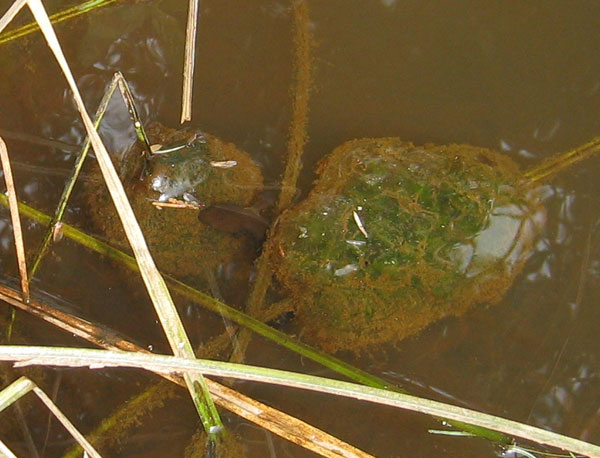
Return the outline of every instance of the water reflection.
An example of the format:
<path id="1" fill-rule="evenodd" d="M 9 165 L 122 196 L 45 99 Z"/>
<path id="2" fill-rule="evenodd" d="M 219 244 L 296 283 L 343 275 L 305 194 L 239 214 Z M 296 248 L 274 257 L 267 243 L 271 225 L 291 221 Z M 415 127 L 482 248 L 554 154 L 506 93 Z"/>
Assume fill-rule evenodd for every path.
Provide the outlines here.
<path id="1" fill-rule="evenodd" d="M 512 204 L 494 208 L 490 214 L 487 226 L 466 244 L 460 244 L 454 247 L 450 253 L 450 257 L 459 270 L 465 274 L 468 279 L 474 277 L 500 262 L 508 274 L 519 266 L 524 257 L 528 257 L 530 248 L 546 222 L 546 216 L 544 208 L 538 208 L 533 211 L 528 207 L 520 205 Z"/>
<path id="2" fill-rule="evenodd" d="M 335 1 L 310 3 L 314 30 L 319 34 L 310 118 L 310 141 L 305 159 L 304 189 L 308 189 L 316 161 L 350 138 L 394 136 L 420 143 L 468 143 L 499 148 L 522 165 L 533 165 L 545 156 L 578 144 L 600 133 L 596 113 L 598 102 L 598 7 L 586 2 L 548 2 L 534 7 L 529 3 L 488 2 L 475 8 L 446 1 Z M 566 172 L 544 198 L 547 209 L 546 227 L 525 268 L 501 305 L 479 310 L 460 320 L 447 319 L 415 338 L 402 342 L 379 361 L 350 359 L 377 372 L 408 373 L 427 395 L 452 398 L 474 407 L 542 425 L 598 442 L 600 435 L 597 402 L 597 308 L 599 265 L 597 226 L 586 222 L 598 216 L 598 159 Z M 274 0 L 231 3 L 202 1 L 196 123 L 249 151 L 268 167 L 271 180 L 279 179 L 289 111 L 290 40 L 288 3 Z M 179 102 L 178 80 L 184 19 L 180 1 L 147 2 L 112 8 L 61 32 L 88 107 L 93 111 L 114 71 L 124 71 L 144 120 L 157 119 L 175 127 Z M 335 409 L 323 409 L 323 399 L 293 396 L 266 389 L 259 394 L 292 409 L 306 408 L 306 416 L 342 430 L 341 436 L 353 437 L 380 456 L 398 455 L 407 450 L 414 456 L 431 456 L 431 451 L 463 457 L 477 445 L 428 437 L 419 419 L 396 423 L 397 412 L 366 411 L 354 404 L 340 402 Z M 26 72 L 5 66 L 0 119 L 2 126 L 80 145 L 84 133 L 61 78 L 48 70 L 36 72 L 30 62 Z M 95 301 L 95 314 L 101 310 L 135 334 L 141 332 L 130 319 L 132 309 L 152 325 L 154 318 L 150 309 L 130 300 L 131 291 L 107 292 L 102 285 L 85 284 L 85 293 L 75 294 L 73 276 L 84 270 L 113 286 L 123 280 L 79 251 L 67 257 L 64 243 L 56 251 L 74 264 L 51 261 L 52 275 L 41 273 L 45 288 L 62 288 L 70 300 Z M 509 242 L 516 233 L 530 234 L 542 216 L 500 204 L 498 213 L 491 216 L 489 231 L 455 252 L 462 270 L 475 275 L 492 255 L 516 259 L 523 247 Z M 111 104 L 102 133 L 112 151 L 125 151 L 134 137 L 126 111 L 117 95 Z M 63 183 L 24 173 L 17 182 L 21 196 L 51 209 Z M 21 162 L 59 169 L 72 160 L 72 153 L 19 146 L 13 149 Z M 287 364 L 296 371 L 314 369 L 256 339 L 252 357 L 267 365 Z M 0 219 L 0 266 L 6 275 L 14 258 L 7 213 Z M 360 272 L 354 259 L 335 266 L 341 280 L 356 277 Z M 365 240 L 358 233 L 341 239 L 354 256 Z M 43 45 L 33 39 L 27 59 L 33 60 Z M 224 278 L 235 277 L 229 266 L 218 266 Z M 260 433 L 256 456 L 268 450 Z M 517 213 L 528 221 L 521 226 L 512 218 Z M 49 61 L 39 61 L 40 67 L 53 68 Z M 91 408 L 107 404 L 102 397 Z M 475 456 L 495 456 L 488 450 Z M 14 80 L 23 88 L 15 92 Z"/>

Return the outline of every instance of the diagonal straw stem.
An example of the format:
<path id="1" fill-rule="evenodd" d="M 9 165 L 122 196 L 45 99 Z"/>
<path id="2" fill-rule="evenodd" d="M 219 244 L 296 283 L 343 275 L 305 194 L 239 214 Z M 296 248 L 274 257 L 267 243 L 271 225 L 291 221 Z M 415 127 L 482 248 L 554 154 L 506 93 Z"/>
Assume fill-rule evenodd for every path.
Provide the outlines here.
<path id="1" fill-rule="evenodd" d="M 600 151 L 600 137 L 596 137 L 572 150 L 554 155 L 543 161 L 540 164 L 524 173 L 525 177 L 533 181 L 540 181 L 544 179 L 549 179 L 567 167 L 585 159 Z"/>
<path id="2" fill-rule="evenodd" d="M 29 287 L 29 283 L 26 264 L 23 238 L 19 215 L 18 204 L 10 162 L 6 145 L 0 136 L 0 159 L 4 175 L 6 186 L 12 224 L 17 257 L 18 266 L 21 280 L 21 288 L 23 300 L 28 303 L 30 298 Z"/>
<path id="3" fill-rule="evenodd" d="M 271 384 L 325 393 L 417 412 L 435 417 L 445 417 L 457 421 L 466 421 L 479 427 L 492 429 L 503 433 L 596 458 L 600 458 L 600 445 L 587 442 L 526 424 L 466 408 L 415 396 L 359 385 L 353 383 L 306 374 L 263 367 L 202 359 L 192 360 L 165 355 L 148 354 L 90 349 L 76 349 L 61 347 L 5 346 L 0 346 L 0 360 L 16 362 L 15 367 L 34 365 L 54 365 L 64 367 L 128 367 L 159 371 L 197 371 L 205 374 Z"/>
<path id="4" fill-rule="evenodd" d="M 76 160 L 70 175 L 63 191 L 53 218 L 46 232 L 30 271 L 30 278 L 34 277 L 40 265 L 41 261 L 47 252 L 53 239 L 53 235 L 59 222 L 61 222 L 69 200 L 90 148 L 90 140 L 87 136 L 84 144 Z M 148 156 L 150 153 L 150 148 L 149 143 L 133 101 L 130 89 L 124 77 L 120 72 L 116 72 L 111 82 L 106 90 L 95 114 L 94 127 L 97 130 L 103 118 L 109 103 L 117 86 L 120 90 L 134 124 L 137 135 L 139 141 L 143 143 Z"/>
<path id="5" fill-rule="evenodd" d="M 66 20 L 74 18 L 78 16 L 119 1 L 120 0 L 90 0 L 66 9 L 50 16 L 50 20 L 52 24 L 60 23 Z M 0 45 L 4 44 L 16 39 L 27 35 L 39 30 L 38 23 L 34 21 L 0 35 Z"/>
<path id="6" fill-rule="evenodd" d="M 189 0 L 188 14 L 186 32 L 183 77 L 182 100 L 181 119 L 181 123 L 191 120 L 192 112 L 192 96 L 195 56 L 197 24 L 198 18 L 199 0 Z"/>

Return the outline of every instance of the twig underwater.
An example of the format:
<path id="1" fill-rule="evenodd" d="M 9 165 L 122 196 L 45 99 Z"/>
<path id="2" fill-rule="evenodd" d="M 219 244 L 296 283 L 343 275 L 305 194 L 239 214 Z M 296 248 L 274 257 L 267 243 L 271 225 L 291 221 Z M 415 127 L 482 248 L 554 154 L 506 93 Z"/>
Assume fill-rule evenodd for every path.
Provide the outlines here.
<path id="1" fill-rule="evenodd" d="M 282 179 L 280 192 L 275 211 L 276 216 L 280 214 L 291 205 L 296 190 L 297 182 L 302 166 L 302 158 L 307 137 L 307 128 L 310 93 L 310 88 L 312 77 L 312 56 L 311 51 L 314 39 L 310 30 L 309 8 L 305 0 L 294 2 L 293 8 L 294 28 L 294 79 L 292 95 L 292 117 L 289 129 L 286 160 L 286 165 Z M 259 316 L 264 313 L 266 296 L 271 282 L 273 273 L 270 264 L 274 247 L 269 241 L 269 236 L 256 263 L 256 279 L 249 294 L 246 307 L 247 314 L 251 316 Z M 243 361 L 246 348 L 250 340 L 250 334 L 242 329 L 230 361 L 237 362 Z"/>

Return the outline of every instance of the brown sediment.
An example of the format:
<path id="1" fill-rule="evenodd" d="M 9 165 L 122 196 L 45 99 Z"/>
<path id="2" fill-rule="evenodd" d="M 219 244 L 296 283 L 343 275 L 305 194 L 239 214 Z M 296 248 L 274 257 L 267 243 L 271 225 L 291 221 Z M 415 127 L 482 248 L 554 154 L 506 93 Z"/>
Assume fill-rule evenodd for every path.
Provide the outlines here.
<path id="1" fill-rule="evenodd" d="M 398 341 L 415 333 L 445 316 L 460 315 L 475 305 L 498 302 L 521 270 L 543 225 L 544 209 L 536 194 L 537 186 L 524 178 L 516 164 L 508 158 L 496 152 L 467 145 L 428 146 L 418 147 L 395 138 L 352 140 L 339 147 L 319 164 L 319 177 L 307 199 L 282 215 L 276 231 L 271 240 L 277 257 L 271 262 L 278 278 L 289 292 L 306 339 L 328 351 L 344 349 L 358 350 L 386 341 Z"/>
<path id="2" fill-rule="evenodd" d="M 214 270 L 221 266 L 238 263 L 249 265 L 247 256 L 254 256 L 250 252 L 250 245 L 243 238 L 224 233 L 207 226 L 198 221 L 198 211 L 187 208 L 156 208 L 152 203 L 160 195 L 150 187 L 151 175 L 144 175 L 142 153 L 135 147 L 123 159 L 120 170 L 132 207 L 145 236 L 159 269 L 180 278 L 186 278 L 201 288 L 205 287 L 205 270 Z M 234 146 L 211 135 L 204 134 L 207 145 L 207 159 L 216 161 L 233 160 L 237 162 L 237 166 L 227 169 L 214 169 L 205 181 L 195 187 L 195 196 L 205 205 L 221 202 L 228 202 L 247 207 L 262 190 L 262 178 L 260 170 L 247 154 Z M 94 225 L 114 243 L 122 246 L 126 244 L 122 229 L 110 198 L 104 186 L 95 181 L 87 186 L 87 202 Z M 168 144 L 190 138 L 196 133 L 192 131 L 177 131 L 155 123 L 147 129 L 152 143 Z"/>

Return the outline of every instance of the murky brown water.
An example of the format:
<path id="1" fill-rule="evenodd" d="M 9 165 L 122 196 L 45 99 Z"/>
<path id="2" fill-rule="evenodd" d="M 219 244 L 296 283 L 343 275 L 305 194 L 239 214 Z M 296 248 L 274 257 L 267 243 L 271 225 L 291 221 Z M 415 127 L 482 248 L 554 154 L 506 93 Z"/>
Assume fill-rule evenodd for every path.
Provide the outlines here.
<path id="1" fill-rule="evenodd" d="M 348 139 L 394 135 L 416 143 L 465 143 L 500 150 L 526 169 L 556 152 L 572 148 L 600 134 L 600 30 L 597 25 L 600 8 L 594 1 L 469 2 L 380 0 L 310 2 L 311 26 L 317 45 L 314 54 L 315 74 L 310 104 L 309 139 L 300 182 L 304 193 L 309 189 L 317 160 Z M 370 356 L 341 355 L 348 361 L 425 396 L 522 421 L 596 443 L 600 442 L 599 352 L 597 341 L 600 290 L 599 187 L 600 158 L 593 158 L 557 176 L 547 188 L 548 224 L 528 265 L 500 304 L 436 323 L 421 334 Z M 248 151 L 263 170 L 266 183 L 277 184 L 282 170 L 289 119 L 293 48 L 289 2 L 275 0 L 227 2 L 203 0 L 201 7 L 193 124 Z M 143 119 L 177 127 L 180 101 L 180 74 L 186 2 L 170 0 L 109 7 L 57 28 L 87 105 L 93 111 L 114 71 L 121 70 L 131 85 Z M 440 425 L 420 415 L 314 394 L 247 383 L 238 385 L 247 394 L 308 421 L 377 456 L 496 456 L 502 452 L 484 440 L 430 435 L 427 430 Z M 144 292 L 109 263 L 66 240 L 45 263 L 34 285 L 88 317 L 112 326 L 144 344 L 166 352 L 165 342 Z M 0 129 L 76 144 L 82 143 L 83 131 L 63 79 L 40 36 L 1 46 Z M 57 383 L 59 400 L 75 422 L 88 430 L 153 377 L 126 371 L 107 371 L 100 374 L 57 370 L 46 377 L 45 388 Z M 7 138 L 21 199 L 46 212 L 52 212 L 74 154 Z M 184 393 L 179 401 L 155 414 L 121 443 L 120 456 L 177 456 L 199 423 Z M 312 455 L 229 414 L 227 424 L 242 436 L 251 456 L 308 456 Z M 248 363 L 328 375 L 327 371 L 257 337 L 249 347 Z M 134 139 L 125 109 L 115 97 L 101 131 L 109 149 L 116 154 L 127 149 Z M 79 344 L 23 316 L 17 327 L 33 344 Z M 2 283 L 10 283 L 16 274 L 7 212 L 2 211 L 0 239 Z M 208 326 L 218 328 L 220 320 L 178 299 L 195 341 Z M 47 456 L 60 455 L 67 445 L 65 433 L 53 425 L 48 441 Z M 37 445 L 44 442 L 46 417 L 34 409 L 27 414 Z M 67 219 L 87 229 L 81 199 L 76 201 Z M 30 253 L 40 239 L 41 228 L 26 222 L 26 240 Z M 28 457 L 23 440 L 15 438 L 15 450 Z M 1 0 L 2 12 L 11 3 Z"/>

